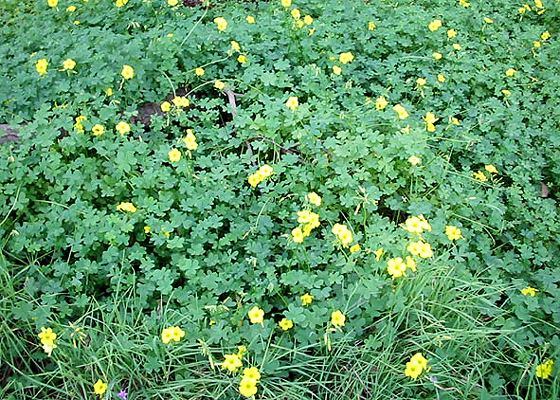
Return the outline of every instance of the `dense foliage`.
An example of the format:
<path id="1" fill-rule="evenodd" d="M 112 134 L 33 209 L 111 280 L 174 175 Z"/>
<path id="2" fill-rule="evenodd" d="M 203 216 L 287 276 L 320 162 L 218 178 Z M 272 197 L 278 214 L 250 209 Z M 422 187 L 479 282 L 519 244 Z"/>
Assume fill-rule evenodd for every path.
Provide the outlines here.
<path id="1" fill-rule="evenodd" d="M 243 366 L 259 367 L 257 399 L 482 398 L 559 398 L 560 390 L 558 367 L 542 372 L 560 357 L 560 222 L 557 193 L 560 188 L 559 1 L 515 2 L 301 0 L 252 4 L 149 1 L 4 1 L 0 32 L 0 123 L 17 131 L 0 146 L 0 294 L 0 322 L 5 333 L 0 341 L 0 393 L 4 399 L 91 397 L 115 398 L 124 387 L 132 398 L 236 398 L 244 394 L 241 376 L 218 366 L 241 346 Z M 407 360 L 420 351 L 430 363 L 412 380 Z M 42 327 L 53 329 L 56 339 L 37 338 Z M 409 244 L 419 242 L 431 251 L 415 251 Z"/>

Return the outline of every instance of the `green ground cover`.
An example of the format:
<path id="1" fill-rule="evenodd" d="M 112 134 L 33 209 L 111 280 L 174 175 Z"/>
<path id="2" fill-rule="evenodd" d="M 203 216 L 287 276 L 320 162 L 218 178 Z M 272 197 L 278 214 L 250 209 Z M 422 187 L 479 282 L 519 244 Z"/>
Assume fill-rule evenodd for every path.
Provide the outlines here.
<path id="1" fill-rule="evenodd" d="M 51 0 L 23 1 L 2 0 L 0 12 L 0 399 L 303 399 L 560 399 L 560 216 L 557 204 L 560 185 L 560 1 L 386 1 L 316 0 L 249 2 Z"/>

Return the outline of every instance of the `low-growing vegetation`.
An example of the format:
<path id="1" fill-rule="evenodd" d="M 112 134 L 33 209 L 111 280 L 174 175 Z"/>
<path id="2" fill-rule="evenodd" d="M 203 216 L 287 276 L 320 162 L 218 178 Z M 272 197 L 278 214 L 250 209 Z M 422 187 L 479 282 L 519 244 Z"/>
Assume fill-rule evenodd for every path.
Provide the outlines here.
<path id="1" fill-rule="evenodd" d="M 4 0 L 0 6 L 0 105 L 0 393 L 2 399 L 451 399 L 560 399 L 560 224 L 558 201 L 560 186 L 560 31 L 560 1 L 551 0 L 529 2 L 449 0 L 277 0 L 262 2 L 147 0 Z"/>

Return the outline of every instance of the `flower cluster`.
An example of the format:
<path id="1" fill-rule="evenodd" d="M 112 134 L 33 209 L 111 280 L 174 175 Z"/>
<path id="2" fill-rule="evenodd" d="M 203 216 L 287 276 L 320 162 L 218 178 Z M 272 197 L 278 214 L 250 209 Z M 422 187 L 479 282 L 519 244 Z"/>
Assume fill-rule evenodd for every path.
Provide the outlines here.
<path id="1" fill-rule="evenodd" d="M 387 271 L 393 279 L 402 277 L 406 275 L 406 270 L 409 269 L 416 273 L 416 263 L 412 257 L 408 256 L 404 260 L 400 257 L 392 258 L 387 261 Z"/>
<path id="2" fill-rule="evenodd" d="M 242 359 L 247 350 L 245 346 L 238 346 L 238 353 L 228 354 L 224 354 L 224 361 L 219 364 L 221 368 L 233 373 L 237 372 L 243 365 Z"/>
<path id="3" fill-rule="evenodd" d="M 164 328 L 161 333 L 161 339 L 164 344 L 168 344 L 173 341 L 178 342 L 185 336 L 185 333 L 180 327 L 176 326 L 172 326 L 170 327 Z"/>
<path id="4" fill-rule="evenodd" d="M 334 225 L 332 229 L 332 233 L 336 236 L 338 240 L 342 245 L 342 246 L 346 248 L 347 247 L 352 243 L 353 239 L 353 235 L 346 225 L 340 224 L 339 225 L 338 223 Z"/>
<path id="5" fill-rule="evenodd" d="M 261 376 L 260 371 L 255 367 L 251 367 L 243 369 L 243 375 L 240 382 L 239 387 L 239 393 L 245 397 L 250 397 L 254 396 L 257 392 L 257 384 L 259 383 Z"/>
<path id="6" fill-rule="evenodd" d="M 417 216 L 411 216 L 405 221 L 404 228 L 409 233 L 421 235 L 424 231 L 431 232 L 432 229 L 430 225 L 423 215 Z"/>
<path id="7" fill-rule="evenodd" d="M 319 214 L 313 212 L 308 210 L 297 211 L 298 218 L 297 221 L 300 225 L 292 230 L 292 238 L 295 243 L 302 243 L 305 238 L 311 235 L 312 230 L 320 226 Z"/>
<path id="8" fill-rule="evenodd" d="M 273 169 L 270 165 L 265 164 L 259 168 L 255 173 L 251 174 L 248 178 L 248 182 L 253 188 L 268 178 L 273 174 Z"/>
<path id="9" fill-rule="evenodd" d="M 55 342 L 57 335 L 51 328 L 47 328 L 41 327 L 41 331 L 38 335 L 42 345 L 44 351 L 50 356 L 52 352 L 57 346 Z"/>
<path id="10" fill-rule="evenodd" d="M 198 148 L 198 144 L 196 138 L 192 129 L 187 129 L 187 133 L 186 135 L 182 140 L 188 150 L 193 151 L 194 151 Z"/>
<path id="11" fill-rule="evenodd" d="M 428 365 L 428 360 L 420 353 L 415 353 L 406 364 L 404 374 L 409 377 L 415 380 L 425 371 L 429 371 L 431 369 Z"/>

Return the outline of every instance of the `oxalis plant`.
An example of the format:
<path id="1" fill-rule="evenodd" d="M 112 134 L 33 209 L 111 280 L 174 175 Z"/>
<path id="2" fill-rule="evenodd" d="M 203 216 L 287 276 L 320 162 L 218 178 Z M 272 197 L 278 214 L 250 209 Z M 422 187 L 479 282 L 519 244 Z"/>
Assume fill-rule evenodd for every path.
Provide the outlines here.
<path id="1" fill-rule="evenodd" d="M 269 2 L 4 0 L 0 6 L 0 229 L 0 397 L 4 399 L 334 399 L 559 399 L 560 299 L 558 190 L 560 171 L 559 1 L 428 1 L 274 0 Z"/>

